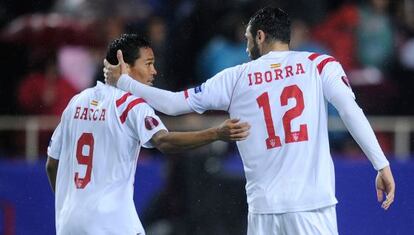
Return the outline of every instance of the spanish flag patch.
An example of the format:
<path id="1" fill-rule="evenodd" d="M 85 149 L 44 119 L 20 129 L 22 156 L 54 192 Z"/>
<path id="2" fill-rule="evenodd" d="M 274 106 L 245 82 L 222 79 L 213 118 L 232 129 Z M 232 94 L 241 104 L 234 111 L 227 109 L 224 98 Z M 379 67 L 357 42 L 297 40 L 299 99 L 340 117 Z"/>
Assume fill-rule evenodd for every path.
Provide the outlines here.
<path id="1" fill-rule="evenodd" d="M 98 101 L 94 100 L 92 100 L 91 103 L 91 105 L 96 106 L 98 106 Z"/>
<path id="2" fill-rule="evenodd" d="M 278 68 L 282 65 L 279 63 L 275 64 L 271 64 L 270 67 L 270 68 L 274 69 L 277 68 Z"/>

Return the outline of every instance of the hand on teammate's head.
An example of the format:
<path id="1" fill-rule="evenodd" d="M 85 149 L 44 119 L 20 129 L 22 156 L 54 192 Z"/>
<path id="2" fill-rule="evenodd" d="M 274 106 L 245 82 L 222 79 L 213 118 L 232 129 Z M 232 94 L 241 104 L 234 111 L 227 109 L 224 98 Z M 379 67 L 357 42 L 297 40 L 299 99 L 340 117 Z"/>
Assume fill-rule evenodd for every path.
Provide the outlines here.
<path id="1" fill-rule="evenodd" d="M 118 50 L 117 53 L 118 64 L 117 65 L 113 65 L 109 63 L 105 58 L 104 61 L 104 66 L 103 70 L 105 79 L 105 83 L 110 84 L 108 85 L 116 86 L 117 83 L 119 79 L 122 74 L 127 74 L 127 66 L 123 59 L 123 55 L 121 50 Z"/>

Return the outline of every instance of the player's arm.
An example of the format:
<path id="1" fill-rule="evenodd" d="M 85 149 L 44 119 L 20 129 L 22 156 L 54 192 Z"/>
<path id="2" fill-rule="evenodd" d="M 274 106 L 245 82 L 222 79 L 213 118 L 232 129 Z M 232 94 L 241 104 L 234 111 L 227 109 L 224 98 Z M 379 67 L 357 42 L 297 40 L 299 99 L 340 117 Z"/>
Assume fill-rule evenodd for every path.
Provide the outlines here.
<path id="1" fill-rule="evenodd" d="M 48 156 L 47 161 L 45 166 L 48 179 L 53 193 L 55 193 L 56 185 L 56 180 L 59 162 L 59 159 L 61 154 L 61 150 L 63 139 L 63 130 L 65 125 L 64 123 L 66 119 L 65 117 L 67 116 L 68 108 L 66 108 L 62 115 L 60 123 L 58 125 L 54 131 L 49 143 L 49 145 L 47 149 L 47 154 Z M 69 102 L 71 103 L 75 98 L 75 97 Z"/>
<path id="2" fill-rule="evenodd" d="M 388 209 L 394 199 L 395 189 L 395 184 L 389 164 L 376 138 L 375 134 L 362 110 L 355 101 L 353 97 L 336 95 L 331 98 L 331 102 L 338 111 L 345 125 L 353 137 L 366 155 L 373 164 L 378 173 L 376 179 L 377 198 L 379 202 L 383 202 L 381 206 L 385 209 Z M 383 194 L 386 193 L 386 200 L 383 201 Z"/>
<path id="3" fill-rule="evenodd" d="M 193 111 L 188 104 L 185 99 L 184 92 L 173 92 L 160 89 L 145 85 L 131 78 L 127 73 L 126 65 L 123 59 L 122 52 L 118 49 L 117 56 L 119 62 L 118 65 L 111 65 L 105 58 L 104 63 L 105 66 L 104 71 L 105 79 L 106 83 L 117 87 L 121 89 L 129 92 L 146 100 L 146 102 L 155 109 L 165 114 L 174 116 L 182 114 L 189 113 L 193 112 Z"/>
<path id="4" fill-rule="evenodd" d="M 199 147 L 210 143 L 218 140 L 227 141 L 241 141 L 247 138 L 250 128 L 249 124 L 245 123 L 240 123 L 238 119 L 228 119 L 219 126 L 200 131 L 186 132 L 168 132 L 165 130 L 161 130 L 156 133 L 152 136 L 151 141 L 152 145 L 161 151 L 165 153 L 172 153 Z"/>
<path id="5" fill-rule="evenodd" d="M 59 162 L 59 160 L 57 160 L 49 156 L 48 156 L 46 164 L 46 171 L 49 182 L 50 185 L 53 192 L 55 192 L 56 179 Z"/>
<path id="6" fill-rule="evenodd" d="M 125 62 L 123 60 L 121 51 L 118 51 L 117 56 L 119 63 L 118 65 L 111 65 L 105 60 L 104 62 L 105 66 L 104 71 L 107 83 L 116 86 L 121 89 L 132 93 L 143 98 L 155 109 L 169 115 L 177 115 L 195 111 L 201 113 L 207 110 L 220 110 L 227 111 L 230 107 L 231 100 L 236 86 L 241 74 L 245 67 L 241 66 L 236 66 L 225 69 L 206 81 L 201 85 L 193 89 L 186 90 L 185 92 L 172 92 L 159 89 L 145 85 L 134 80 L 126 74 L 127 71 Z"/>
<path id="7" fill-rule="evenodd" d="M 165 114 L 173 116 L 194 112 L 190 107 L 187 102 L 185 98 L 184 92 L 173 92 L 149 86 L 134 80 L 127 74 L 122 74 L 122 76 L 120 77 L 116 86 L 121 89 L 130 92 L 135 95 L 138 95 L 147 101 L 150 106 L 159 111 Z"/>
<path id="8" fill-rule="evenodd" d="M 324 83 L 324 94 L 326 98 L 338 111 L 342 120 L 350 133 L 378 172 L 376 180 L 377 197 L 380 202 L 383 200 L 383 193 L 385 193 L 387 198 L 383 201 L 382 206 L 384 209 L 388 209 L 394 199 L 395 189 L 395 184 L 388 161 L 385 156 L 379 144 L 374 132 L 361 108 L 358 105 L 355 100 L 353 92 L 350 88 L 344 73 L 340 64 L 336 62 L 333 62 L 326 66 L 322 72 L 321 78 Z"/>

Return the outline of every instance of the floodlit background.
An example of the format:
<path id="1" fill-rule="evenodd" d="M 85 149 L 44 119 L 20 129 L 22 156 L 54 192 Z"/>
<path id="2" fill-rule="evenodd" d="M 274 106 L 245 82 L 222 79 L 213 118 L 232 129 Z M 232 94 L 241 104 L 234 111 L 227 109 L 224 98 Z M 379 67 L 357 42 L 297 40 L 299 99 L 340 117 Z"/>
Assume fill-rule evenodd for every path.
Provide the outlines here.
<path id="1" fill-rule="evenodd" d="M 269 4 L 277 5 L 286 10 L 292 18 L 292 50 L 309 51 L 331 54 L 342 64 L 360 105 L 368 116 L 384 151 L 391 161 L 397 185 L 396 200 L 389 211 L 383 212 L 376 200 L 374 184 L 375 171 L 347 132 L 334 109 L 330 111 L 331 149 L 336 168 L 338 205 L 337 210 L 340 234 L 414 234 L 414 159 L 413 130 L 414 126 L 414 0 L 292 0 L 288 1 L 238 0 L 40 0 L 27 1 L 0 1 L 0 234 L 54 234 L 54 199 L 49 187 L 44 169 L 47 144 L 61 113 L 72 96 L 102 79 L 102 62 L 109 42 L 126 32 L 144 34 L 151 40 L 156 57 L 157 76 L 155 86 L 175 91 L 195 86 L 223 69 L 249 60 L 245 51 L 244 30 L 249 18 L 258 9 Z M 136 176 L 135 199 L 137 209 L 148 235 L 233 235 L 246 233 L 247 210 L 244 186 L 244 174 L 237 150 L 233 144 L 215 143 L 206 147 L 176 155 L 165 156 L 154 150 L 142 150 Z M 207 116 L 189 115 L 176 118 L 161 116 L 170 130 L 196 130 L 216 124 L 225 118 L 225 114 L 210 111 Z"/>

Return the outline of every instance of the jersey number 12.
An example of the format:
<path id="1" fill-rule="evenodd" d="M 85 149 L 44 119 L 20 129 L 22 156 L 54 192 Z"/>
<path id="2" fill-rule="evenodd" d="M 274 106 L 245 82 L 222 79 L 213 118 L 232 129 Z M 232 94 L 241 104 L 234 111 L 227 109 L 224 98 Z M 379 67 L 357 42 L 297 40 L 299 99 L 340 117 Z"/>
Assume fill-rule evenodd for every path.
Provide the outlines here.
<path id="1" fill-rule="evenodd" d="M 300 131 L 291 131 L 291 120 L 301 115 L 304 109 L 303 93 L 297 85 L 292 85 L 284 88 L 282 92 L 280 97 L 280 101 L 282 106 L 286 106 L 288 103 L 288 99 L 292 98 L 296 99 L 296 106 L 289 110 L 284 114 L 282 119 L 285 135 L 285 142 L 288 143 L 307 141 L 308 139 L 307 124 L 301 124 L 299 130 Z M 274 127 L 273 122 L 268 92 L 263 92 L 257 99 L 258 106 L 263 109 L 264 116 L 268 137 L 266 141 L 267 150 L 281 146 L 281 142 L 280 137 L 276 135 Z"/>

